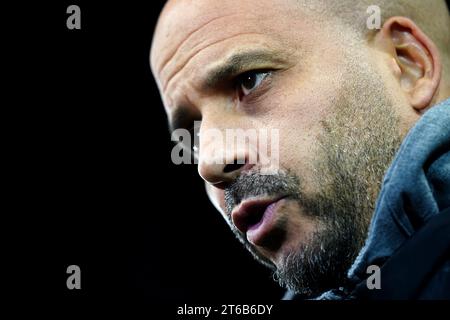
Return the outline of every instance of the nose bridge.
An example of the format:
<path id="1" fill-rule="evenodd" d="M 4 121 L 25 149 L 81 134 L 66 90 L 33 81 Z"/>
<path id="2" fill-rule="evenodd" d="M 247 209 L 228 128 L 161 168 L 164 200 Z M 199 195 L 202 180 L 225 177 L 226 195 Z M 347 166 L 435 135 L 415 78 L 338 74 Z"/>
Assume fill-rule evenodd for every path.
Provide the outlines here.
<path id="1" fill-rule="evenodd" d="M 244 171 L 250 169 L 253 165 L 249 163 L 250 155 L 250 150 L 254 149 L 251 140 L 245 145 L 237 139 L 235 133 L 245 128 L 237 128 L 235 123 L 241 123 L 230 118 L 226 120 L 226 116 L 204 115 L 202 121 L 199 133 L 199 141 L 200 145 L 199 152 L 199 161 L 198 170 L 201 177 L 208 183 L 219 187 L 225 186 L 231 182 Z"/>

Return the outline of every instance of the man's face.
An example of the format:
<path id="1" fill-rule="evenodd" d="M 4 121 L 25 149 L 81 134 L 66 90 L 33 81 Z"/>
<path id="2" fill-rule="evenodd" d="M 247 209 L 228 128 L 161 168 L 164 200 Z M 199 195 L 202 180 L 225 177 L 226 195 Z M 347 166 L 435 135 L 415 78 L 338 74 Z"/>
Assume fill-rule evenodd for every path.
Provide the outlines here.
<path id="1" fill-rule="evenodd" d="M 223 1 L 202 0 L 198 1 L 171 1 L 165 8 L 156 31 L 151 54 L 151 65 L 159 86 L 169 120 L 174 128 L 192 128 L 194 120 L 201 120 L 198 170 L 205 182 L 209 197 L 225 218 L 236 235 L 258 260 L 273 268 L 280 283 L 298 292 L 310 294 L 342 284 L 347 270 L 363 243 L 382 177 L 400 142 L 399 125 L 385 82 L 383 72 L 376 67 L 368 48 L 358 44 L 349 45 L 346 39 L 351 36 L 344 27 L 320 21 L 314 13 L 302 11 L 293 1 L 274 2 L 265 0 Z M 279 169 L 271 175 L 262 174 L 260 163 L 248 163 L 248 152 L 242 149 L 226 150 L 224 161 L 217 161 L 217 150 L 228 145 L 217 144 L 206 136 L 209 129 L 279 130 Z M 244 164 L 229 165 L 230 161 L 242 160 Z"/>

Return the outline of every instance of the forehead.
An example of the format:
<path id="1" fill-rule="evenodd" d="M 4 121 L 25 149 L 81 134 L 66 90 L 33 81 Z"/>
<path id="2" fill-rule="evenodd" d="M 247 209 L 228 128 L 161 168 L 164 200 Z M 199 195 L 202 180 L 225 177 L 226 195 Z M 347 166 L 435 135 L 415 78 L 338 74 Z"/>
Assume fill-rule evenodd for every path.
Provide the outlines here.
<path id="1" fill-rule="evenodd" d="M 199 0 L 192 1 L 188 0 L 169 0 L 161 13 L 158 23 L 153 41 L 155 49 L 169 52 L 178 47 L 181 42 L 194 32 L 203 36 L 214 28 L 203 28 L 209 24 L 213 27 L 219 25 L 223 22 L 233 20 L 234 24 L 228 24 L 227 28 L 246 22 L 238 19 L 243 17 L 247 18 L 259 19 L 264 16 L 269 17 L 276 13 L 281 13 L 291 0 L 278 1 L 274 0 Z M 264 21 L 259 21 L 260 26 L 264 26 Z"/>
<path id="2" fill-rule="evenodd" d="M 297 0 L 194 0 L 171 0 L 167 4 L 160 16 L 153 40 L 150 58 L 152 70 L 160 90 L 164 105 L 169 118 L 179 106 L 192 105 L 204 92 L 198 85 L 211 75 L 211 70 L 217 69 L 227 61 L 233 61 L 234 55 L 251 51 L 274 56 L 273 62 L 279 62 L 277 55 L 284 57 L 301 57 L 307 47 L 307 42 L 313 43 L 315 38 L 312 26 L 314 19 L 300 9 Z M 267 67 L 255 60 L 251 67 Z"/>
<path id="3" fill-rule="evenodd" d="M 279 35 L 283 33 L 278 30 L 283 26 L 283 22 L 289 19 L 293 12 L 292 5 L 293 0 L 238 0 L 197 0 L 193 1 L 185 0 L 171 0 L 167 4 L 160 16 L 152 43 L 151 58 L 152 70 L 159 81 L 164 81 L 171 68 L 182 62 L 183 58 L 190 57 L 214 44 L 231 37 L 246 34 L 266 34 Z"/>

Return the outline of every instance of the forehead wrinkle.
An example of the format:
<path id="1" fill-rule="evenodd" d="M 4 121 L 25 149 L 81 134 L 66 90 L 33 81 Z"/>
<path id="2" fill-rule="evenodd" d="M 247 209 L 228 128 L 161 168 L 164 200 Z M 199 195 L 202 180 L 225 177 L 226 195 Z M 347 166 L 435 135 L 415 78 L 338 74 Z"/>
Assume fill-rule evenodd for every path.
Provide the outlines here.
<path id="1" fill-rule="evenodd" d="M 261 33 L 255 32 L 246 32 L 244 33 L 239 33 L 228 37 L 224 39 L 221 39 L 207 45 L 206 46 L 196 50 L 188 57 L 187 61 L 175 70 L 165 83 L 163 87 L 163 92 L 166 92 L 169 86 L 170 82 L 174 79 L 177 74 L 182 71 L 197 54 L 206 49 L 214 45 L 231 39 L 239 36 L 246 35 L 261 35 Z"/>
<path id="2" fill-rule="evenodd" d="M 165 59 L 161 62 L 161 66 L 158 71 L 158 74 L 161 73 L 168 64 L 171 59 L 175 56 L 183 45 L 192 37 L 202 29 L 212 23 L 222 18 L 226 18 L 235 14 L 229 14 L 227 15 L 226 15 L 215 17 L 207 21 L 196 28 L 187 34 L 185 39 L 181 41 L 181 42 L 171 54 Z"/>

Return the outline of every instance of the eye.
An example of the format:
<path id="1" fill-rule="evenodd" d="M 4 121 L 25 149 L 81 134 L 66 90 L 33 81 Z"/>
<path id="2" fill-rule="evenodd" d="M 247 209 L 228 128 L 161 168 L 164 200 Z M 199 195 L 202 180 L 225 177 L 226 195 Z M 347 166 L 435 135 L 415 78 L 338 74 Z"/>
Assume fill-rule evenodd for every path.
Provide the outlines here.
<path id="1" fill-rule="evenodd" d="M 239 96 L 241 97 L 249 95 L 252 92 L 260 86 L 263 81 L 269 74 L 269 72 L 265 71 L 250 71 L 242 74 L 237 78 L 237 88 L 239 91 Z"/>

